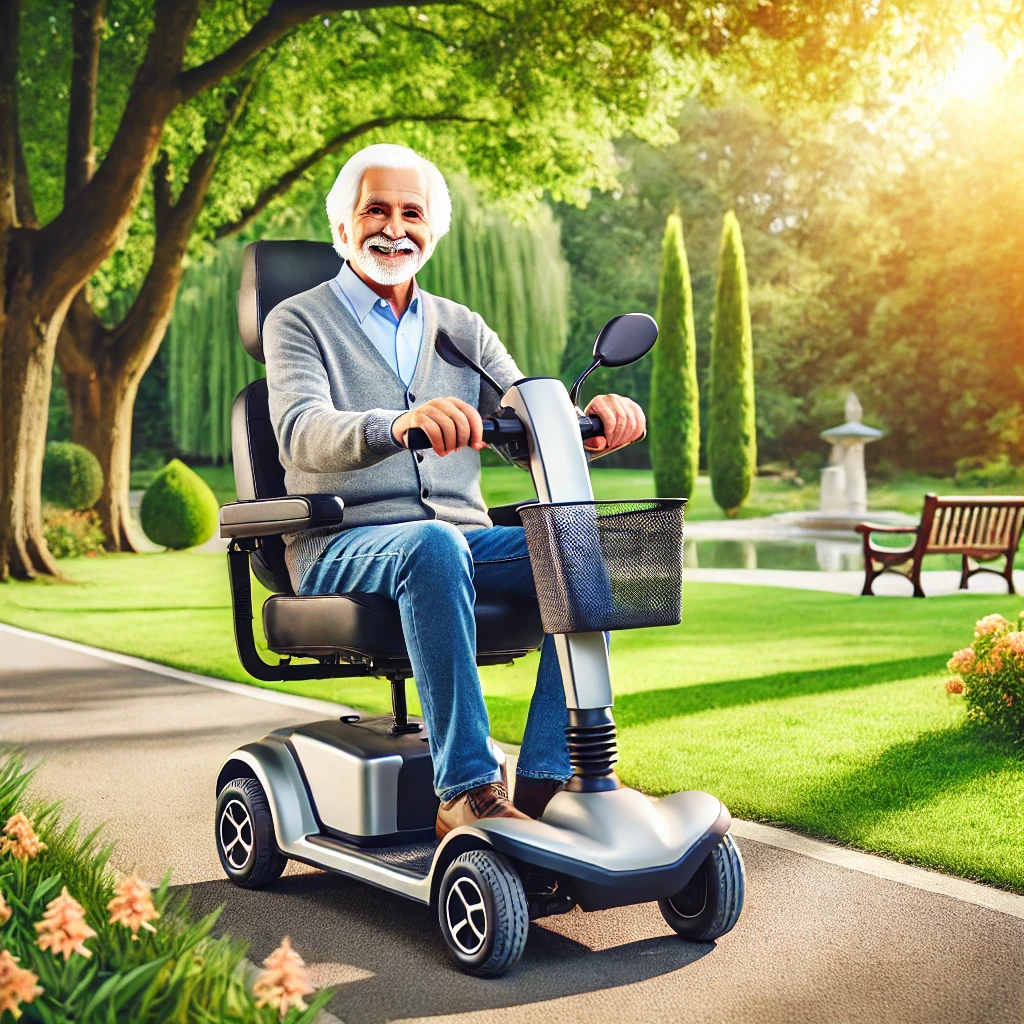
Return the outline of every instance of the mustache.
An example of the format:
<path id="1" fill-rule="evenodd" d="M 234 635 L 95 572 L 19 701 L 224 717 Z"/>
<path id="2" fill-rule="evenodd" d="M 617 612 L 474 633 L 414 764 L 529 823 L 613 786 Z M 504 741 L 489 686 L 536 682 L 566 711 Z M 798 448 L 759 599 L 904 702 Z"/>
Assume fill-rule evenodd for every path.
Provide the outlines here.
<path id="1" fill-rule="evenodd" d="M 365 251 L 375 251 L 389 253 L 405 252 L 412 256 L 420 253 L 420 248 L 411 238 L 392 239 L 380 233 L 365 239 L 361 247 Z"/>

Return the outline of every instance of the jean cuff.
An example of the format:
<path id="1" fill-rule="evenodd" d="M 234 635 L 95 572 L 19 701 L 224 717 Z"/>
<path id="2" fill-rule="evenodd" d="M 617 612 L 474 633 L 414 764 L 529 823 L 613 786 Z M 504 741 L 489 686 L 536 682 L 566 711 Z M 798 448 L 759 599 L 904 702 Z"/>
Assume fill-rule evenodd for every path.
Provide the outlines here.
<path id="1" fill-rule="evenodd" d="M 564 773 L 540 771 L 519 770 L 517 766 L 516 775 L 517 778 L 539 779 L 565 782 L 572 777 L 573 773 L 571 769 Z"/>
<path id="2" fill-rule="evenodd" d="M 500 766 L 491 772 L 474 780 L 451 787 L 438 794 L 441 803 L 446 803 L 479 786 L 502 781 L 502 772 Z"/>

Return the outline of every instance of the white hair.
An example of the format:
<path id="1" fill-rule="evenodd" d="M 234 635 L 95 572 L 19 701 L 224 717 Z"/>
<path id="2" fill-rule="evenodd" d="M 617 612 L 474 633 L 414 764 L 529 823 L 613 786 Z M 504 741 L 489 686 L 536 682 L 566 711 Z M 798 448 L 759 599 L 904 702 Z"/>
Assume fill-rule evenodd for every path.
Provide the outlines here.
<path id="1" fill-rule="evenodd" d="M 359 199 L 362 178 L 367 170 L 374 168 L 416 169 L 423 174 L 426 186 L 427 218 L 431 234 L 431 247 L 450 229 L 451 213 L 451 200 L 445 179 L 436 166 L 410 148 L 402 145 L 381 143 L 368 146 L 352 155 L 343 166 L 326 198 L 326 209 L 335 250 L 344 258 L 350 258 L 351 252 L 349 245 L 341 241 L 338 224 L 342 222 L 351 238 L 353 212 Z"/>

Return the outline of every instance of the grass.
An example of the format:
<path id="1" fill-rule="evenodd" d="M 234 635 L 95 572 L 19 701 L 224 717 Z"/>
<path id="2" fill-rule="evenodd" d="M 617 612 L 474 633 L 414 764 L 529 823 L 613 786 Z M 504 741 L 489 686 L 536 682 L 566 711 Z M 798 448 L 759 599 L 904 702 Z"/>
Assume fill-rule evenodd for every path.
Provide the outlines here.
<path id="1" fill-rule="evenodd" d="M 1024 760 L 967 725 L 961 700 L 943 692 L 944 663 L 952 650 L 968 643 L 975 619 L 992 612 L 1015 616 L 1020 599 L 995 595 L 959 595 L 921 601 L 892 598 L 863 599 L 813 592 L 687 582 L 683 624 L 673 628 L 616 632 L 612 647 L 622 777 L 655 796 L 684 788 L 704 788 L 722 797 L 736 816 L 770 821 L 867 849 L 1024 892 L 1024 851 L 1019 824 L 1024 804 Z M 12 583 L 0 588 L 0 620 L 223 678 L 251 682 L 239 668 L 233 645 L 224 557 L 187 552 L 138 556 L 107 556 L 64 563 L 75 584 Z M 512 666 L 481 669 L 494 736 L 515 743 L 521 736 L 538 657 L 533 654 Z M 288 690 L 383 712 L 389 704 L 383 681 L 354 679 L 289 685 Z"/>

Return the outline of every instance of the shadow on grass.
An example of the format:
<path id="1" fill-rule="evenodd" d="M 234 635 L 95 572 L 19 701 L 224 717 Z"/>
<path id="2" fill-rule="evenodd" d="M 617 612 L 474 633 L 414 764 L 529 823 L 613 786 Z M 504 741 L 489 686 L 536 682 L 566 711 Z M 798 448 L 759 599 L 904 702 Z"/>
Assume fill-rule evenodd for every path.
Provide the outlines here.
<path id="1" fill-rule="evenodd" d="M 843 775 L 829 777 L 826 784 L 811 792 L 786 816 L 793 824 L 837 837 L 855 840 L 864 834 L 880 819 L 897 812 L 904 812 L 928 803 L 943 793 L 960 788 L 984 776 L 1014 770 L 1024 778 L 1024 761 L 1019 754 L 989 736 L 977 724 L 968 722 L 958 727 L 923 733 L 913 739 L 887 748 L 874 760 Z"/>
<path id="2" fill-rule="evenodd" d="M 880 662 L 814 669 L 632 693 L 616 698 L 614 709 L 615 719 L 620 728 L 641 725 L 665 719 L 764 702 L 865 687 L 937 673 L 943 668 L 947 654 L 934 655 Z M 504 742 L 517 743 L 521 741 L 530 698 L 488 696 L 486 701 L 491 724 L 491 734 Z"/>

